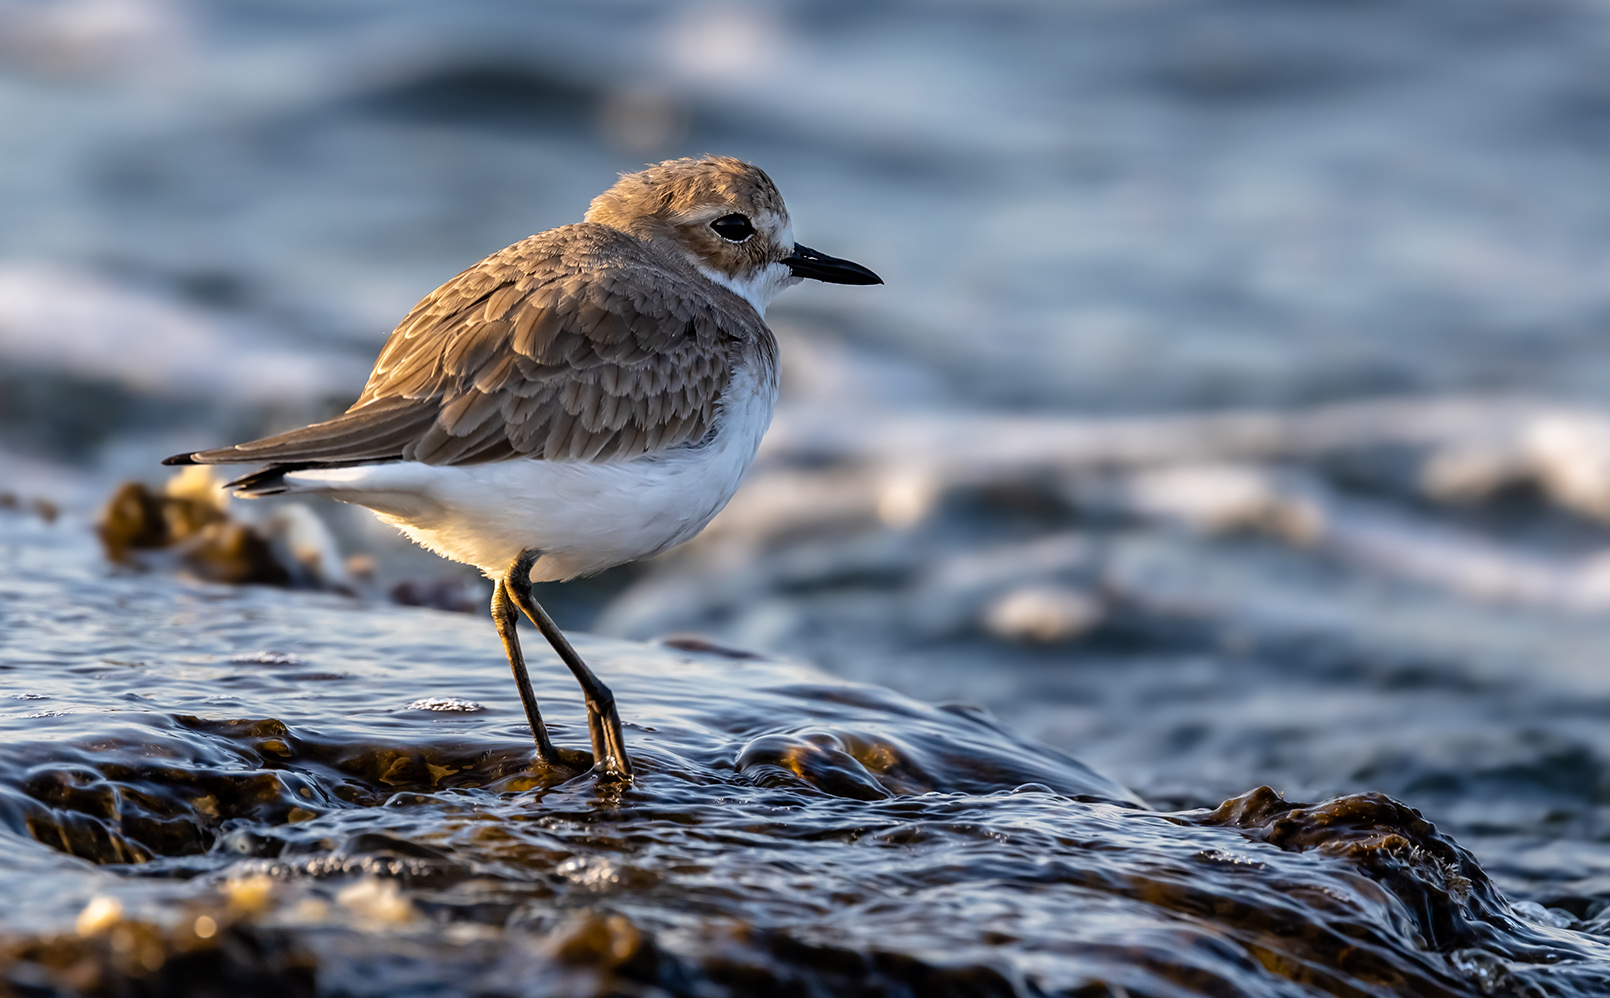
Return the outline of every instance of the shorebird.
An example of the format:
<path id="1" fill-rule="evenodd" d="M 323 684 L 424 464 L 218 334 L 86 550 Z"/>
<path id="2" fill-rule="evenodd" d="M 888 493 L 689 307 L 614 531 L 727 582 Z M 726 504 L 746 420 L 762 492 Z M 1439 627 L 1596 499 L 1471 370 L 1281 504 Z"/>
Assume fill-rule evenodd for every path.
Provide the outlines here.
<path id="1" fill-rule="evenodd" d="M 621 178 L 591 203 L 583 221 L 536 234 L 487 257 L 424 297 L 391 333 L 357 402 L 337 418 L 242 444 L 172 456 L 164 464 L 266 464 L 229 484 L 237 495 L 316 494 L 366 507 L 429 550 L 482 570 L 495 583 L 490 612 L 516 681 L 540 763 L 560 772 L 629 780 L 633 776 L 614 699 L 532 595 L 532 582 L 569 580 L 662 552 L 695 536 L 733 496 L 770 422 L 778 390 L 777 341 L 763 319 L 767 305 L 782 290 L 805 279 L 862 286 L 883 283 L 871 270 L 797 244 L 782 196 L 763 170 L 730 157 L 670 160 Z M 555 747 L 542 720 L 515 628 L 519 612 L 531 620 L 579 682 L 585 697 L 592 754 Z"/>

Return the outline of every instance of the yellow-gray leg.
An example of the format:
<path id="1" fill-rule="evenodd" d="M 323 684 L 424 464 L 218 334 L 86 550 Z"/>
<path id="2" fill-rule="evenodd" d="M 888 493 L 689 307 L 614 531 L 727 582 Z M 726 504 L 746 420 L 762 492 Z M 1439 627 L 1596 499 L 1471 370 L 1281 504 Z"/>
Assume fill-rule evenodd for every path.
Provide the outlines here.
<path id="1" fill-rule="evenodd" d="M 601 778 L 630 780 L 633 774 L 612 692 L 597 677 L 575 651 L 561 631 L 531 594 L 530 571 L 538 556 L 538 552 L 526 551 L 517 558 L 498 588 L 541 632 L 582 687 L 588 714 L 588 723 L 594 758 L 593 772 Z M 523 658 L 516 672 L 534 732 L 543 732 L 538 736 L 539 752 L 547 739 L 536 712 L 536 702 L 524 677 Z M 511 666 L 519 653 L 517 643 L 510 657 Z M 494 594 L 494 617 L 497 617 L 497 598 Z M 513 630 L 511 611 L 510 635 Z M 506 649 L 511 643 L 505 638 Z"/>
<path id="2" fill-rule="evenodd" d="M 491 615 L 512 670 L 530 728 L 536 743 L 539 761 L 552 766 L 557 760 L 557 755 L 541 718 L 537 701 L 531 688 L 527 669 L 516 631 L 518 612 L 516 606 L 509 598 L 506 582 L 498 580 L 491 602 Z"/>

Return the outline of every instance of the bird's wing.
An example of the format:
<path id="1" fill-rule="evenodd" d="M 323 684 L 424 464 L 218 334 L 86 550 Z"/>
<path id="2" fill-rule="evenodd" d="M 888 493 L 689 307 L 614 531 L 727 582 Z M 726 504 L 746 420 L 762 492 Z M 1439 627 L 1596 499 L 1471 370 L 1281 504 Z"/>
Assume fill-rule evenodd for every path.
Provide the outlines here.
<path id="1" fill-rule="evenodd" d="M 591 461 L 625 458 L 699 440 L 708 433 L 745 339 L 754 339 L 760 319 L 743 300 L 704 280 L 684 262 L 605 226 L 580 224 L 540 234 L 499 252 L 453 278 L 415 306 L 391 334 L 359 399 L 346 413 L 331 420 L 251 442 L 168 459 L 172 463 L 351 463 L 402 459 L 443 466 L 517 457 Z"/>

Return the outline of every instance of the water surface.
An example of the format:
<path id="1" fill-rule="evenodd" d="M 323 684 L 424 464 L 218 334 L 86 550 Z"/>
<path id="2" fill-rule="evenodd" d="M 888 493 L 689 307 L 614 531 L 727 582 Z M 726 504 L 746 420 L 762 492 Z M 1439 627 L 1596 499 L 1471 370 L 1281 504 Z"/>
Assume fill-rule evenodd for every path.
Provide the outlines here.
<path id="1" fill-rule="evenodd" d="M 163 992 L 224 982 L 247 993 L 396 994 L 901 994 L 1358 995 L 1597 994 L 1610 984 L 1610 944 L 1566 913 L 1506 902 L 1470 855 L 1406 805 L 1368 793 L 1303 807 L 1260 788 L 1211 810 L 1160 812 L 1065 754 L 1014 734 L 976 707 L 929 705 L 793 665 L 702 647 L 581 640 L 579 648 L 616 689 L 640 777 L 623 789 L 532 768 L 522 717 L 490 625 L 475 617 L 255 587 L 212 587 L 108 569 L 84 534 L 10 515 L 0 536 L 6 708 L 0 708 L 1 958 L 9 987 L 23 994 Z M 549 655 L 533 653 L 536 687 L 562 744 L 582 738 L 580 698 Z"/>

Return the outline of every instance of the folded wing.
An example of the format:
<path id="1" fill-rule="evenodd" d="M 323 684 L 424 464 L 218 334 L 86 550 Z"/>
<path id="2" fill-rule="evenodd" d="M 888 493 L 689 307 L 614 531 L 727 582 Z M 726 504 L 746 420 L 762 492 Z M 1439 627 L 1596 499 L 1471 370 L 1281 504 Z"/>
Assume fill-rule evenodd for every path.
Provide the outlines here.
<path id="1" fill-rule="evenodd" d="M 406 460 L 449 466 L 518 457 L 583 461 L 628 458 L 700 440 L 712 429 L 717 404 L 737 364 L 748 325 L 761 321 L 745 302 L 704 280 L 687 263 L 605 226 L 585 224 L 554 229 L 507 248 L 453 278 L 418 304 L 391 334 L 359 399 L 346 413 L 328 421 L 247 443 L 168 458 L 170 464 L 268 463 L 303 467 Z"/>

